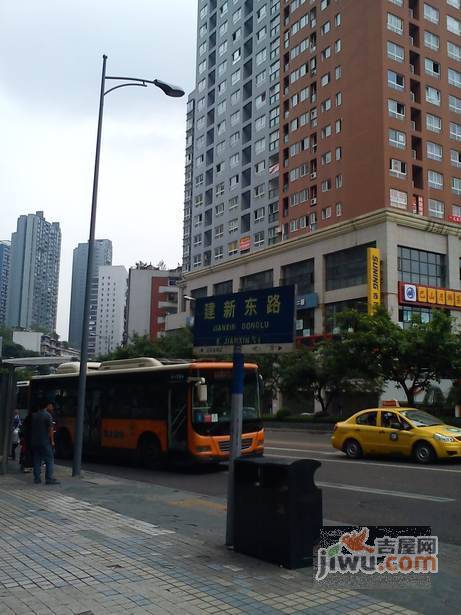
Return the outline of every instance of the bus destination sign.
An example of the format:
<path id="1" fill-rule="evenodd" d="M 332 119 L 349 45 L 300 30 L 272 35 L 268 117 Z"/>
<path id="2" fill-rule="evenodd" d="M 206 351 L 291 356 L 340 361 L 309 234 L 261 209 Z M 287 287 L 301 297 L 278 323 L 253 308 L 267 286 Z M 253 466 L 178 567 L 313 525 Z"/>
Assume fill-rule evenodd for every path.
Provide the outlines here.
<path id="1" fill-rule="evenodd" d="M 242 352 L 251 353 L 274 353 L 291 351 L 294 347 L 295 331 L 295 286 L 285 286 L 202 298 L 198 298 L 195 303 L 194 332 L 194 350 L 197 355 L 212 354 L 230 354 L 234 346 L 242 346 Z"/>

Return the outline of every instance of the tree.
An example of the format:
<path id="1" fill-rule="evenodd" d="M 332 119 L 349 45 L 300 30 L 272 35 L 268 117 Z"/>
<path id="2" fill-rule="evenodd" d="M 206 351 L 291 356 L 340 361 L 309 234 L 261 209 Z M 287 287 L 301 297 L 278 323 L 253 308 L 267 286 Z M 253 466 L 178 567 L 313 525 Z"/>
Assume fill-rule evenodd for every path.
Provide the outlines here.
<path id="1" fill-rule="evenodd" d="M 141 357 L 166 358 L 181 358 L 185 359 L 192 358 L 193 354 L 192 332 L 189 328 L 185 328 L 178 331 L 173 332 L 154 340 L 150 339 L 147 335 L 141 336 L 134 334 L 128 345 L 123 347 L 119 347 L 112 353 L 100 358 L 100 360 L 111 360 Z"/>
<path id="2" fill-rule="evenodd" d="M 377 375 L 370 366 L 359 368 L 351 359 L 347 348 L 340 338 L 327 339 L 320 343 L 312 350 L 303 348 L 293 353 L 284 355 L 280 358 L 281 372 L 281 390 L 286 393 L 300 390 L 313 395 L 314 399 L 318 401 L 322 409 L 322 413 L 328 413 L 332 403 L 341 393 L 359 390 L 376 390 L 379 386 Z"/>
<path id="3" fill-rule="evenodd" d="M 358 369 L 370 369 L 381 375 L 383 379 L 392 381 L 402 388 L 410 406 L 414 404 L 415 395 L 421 391 L 426 391 L 434 382 L 440 382 L 441 378 L 451 377 L 460 364 L 460 347 L 459 338 L 454 332 L 451 318 L 445 313 L 437 310 L 433 310 L 431 322 L 425 323 L 415 319 L 405 330 L 392 321 L 386 310 L 382 309 L 372 316 L 355 312 L 344 314 L 341 319 L 341 337 L 351 359 L 356 364 Z"/>

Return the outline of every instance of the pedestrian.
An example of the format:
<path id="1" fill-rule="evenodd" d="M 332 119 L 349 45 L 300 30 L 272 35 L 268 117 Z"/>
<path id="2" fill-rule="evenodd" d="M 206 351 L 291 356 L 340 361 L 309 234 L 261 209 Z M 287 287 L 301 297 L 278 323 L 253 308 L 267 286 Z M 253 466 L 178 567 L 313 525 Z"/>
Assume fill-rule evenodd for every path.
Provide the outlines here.
<path id="1" fill-rule="evenodd" d="M 53 410 L 53 404 L 47 401 L 42 408 L 32 413 L 31 420 L 30 440 L 33 464 L 34 484 L 41 484 L 41 463 L 45 462 L 45 482 L 49 485 L 60 484 L 53 476 L 53 466 L 54 456 L 53 452 L 54 446 L 54 429 L 53 420 L 51 414 Z"/>
<path id="2" fill-rule="evenodd" d="M 15 461 L 16 449 L 19 444 L 19 433 L 21 425 L 21 418 L 19 414 L 18 410 L 15 410 L 15 415 L 13 419 L 12 431 L 11 448 L 11 459 Z"/>

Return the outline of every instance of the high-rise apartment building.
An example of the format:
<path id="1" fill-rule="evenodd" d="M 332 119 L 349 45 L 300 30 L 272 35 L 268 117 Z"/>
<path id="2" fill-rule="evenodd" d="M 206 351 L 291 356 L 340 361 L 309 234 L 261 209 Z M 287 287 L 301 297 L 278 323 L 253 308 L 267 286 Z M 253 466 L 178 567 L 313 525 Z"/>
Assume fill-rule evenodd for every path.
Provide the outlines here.
<path id="1" fill-rule="evenodd" d="M 88 254 L 88 243 L 79 243 L 73 252 L 73 259 L 70 316 L 69 325 L 69 344 L 75 348 L 80 348 L 81 344 L 84 303 Z M 88 344 L 90 356 L 94 356 L 95 348 L 95 342 L 98 296 L 98 275 L 99 267 L 112 264 L 112 242 L 107 239 L 95 240 L 93 256 L 93 271 L 91 277 L 91 284 L 89 329 L 90 335 Z"/>
<path id="2" fill-rule="evenodd" d="M 98 278 L 97 306 L 96 321 L 96 329 L 94 335 L 90 332 L 90 337 L 94 337 L 94 355 L 98 356 L 107 354 L 113 351 L 122 344 L 124 335 L 126 302 L 127 294 L 127 281 L 128 275 L 124 266 L 99 266 Z"/>
<path id="3" fill-rule="evenodd" d="M 127 307 L 126 339 L 131 339 L 135 334 L 141 336 L 148 335 L 152 340 L 164 335 L 167 315 L 176 313 L 178 309 L 178 289 L 177 284 L 181 276 L 181 268 L 169 270 L 138 262 L 135 267 L 129 269 Z"/>
<path id="4" fill-rule="evenodd" d="M 6 307 L 9 276 L 11 242 L 6 240 L 0 240 L 0 326 L 5 324 L 6 316 Z"/>
<path id="5" fill-rule="evenodd" d="M 297 284 L 296 332 L 300 338 L 334 329 L 337 313 L 350 307 L 366 308 L 368 290 L 367 247 L 379 248 L 381 263 L 381 301 L 403 326 L 416 314 L 427 320 L 434 305 L 460 315 L 461 197 L 461 0 L 198 0 L 197 67 L 196 90 L 189 96 L 186 153 L 186 183 L 183 238 L 185 282 L 181 290 L 183 295 L 200 296 L 286 284 Z"/>
<path id="6" fill-rule="evenodd" d="M 16 232 L 12 233 L 10 260 L 10 273 L 7 303 L 7 311 L 6 324 L 11 327 L 29 328 L 40 327 L 49 332 L 55 331 L 56 323 L 60 261 L 61 233 L 59 223 L 55 222 L 51 223 L 46 221 L 42 211 L 37 211 L 36 214 L 21 215 L 18 219 Z"/>

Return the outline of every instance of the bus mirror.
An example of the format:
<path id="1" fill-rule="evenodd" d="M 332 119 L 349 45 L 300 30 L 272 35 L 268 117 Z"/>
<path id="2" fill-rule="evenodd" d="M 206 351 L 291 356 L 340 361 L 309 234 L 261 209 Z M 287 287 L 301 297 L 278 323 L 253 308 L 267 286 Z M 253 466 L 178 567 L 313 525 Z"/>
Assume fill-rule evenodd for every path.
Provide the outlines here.
<path id="1" fill-rule="evenodd" d="M 208 399 L 207 385 L 202 383 L 196 383 L 197 400 L 202 403 L 206 403 Z"/>

